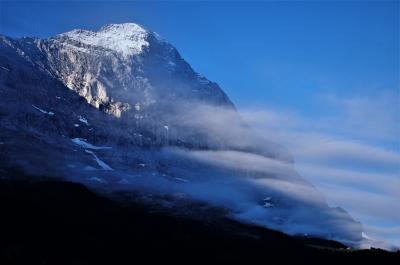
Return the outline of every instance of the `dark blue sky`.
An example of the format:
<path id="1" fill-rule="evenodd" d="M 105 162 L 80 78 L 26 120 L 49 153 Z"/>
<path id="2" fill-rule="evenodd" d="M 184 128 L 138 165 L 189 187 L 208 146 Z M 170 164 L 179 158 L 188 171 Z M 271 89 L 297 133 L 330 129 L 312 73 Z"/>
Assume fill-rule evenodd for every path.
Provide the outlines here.
<path id="1" fill-rule="evenodd" d="M 176 46 L 181 53 L 196 70 L 210 79 L 219 83 L 237 105 L 259 104 L 273 106 L 289 106 L 311 115 L 317 109 L 323 112 L 323 106 L 317 105 L 314 96 L 326 93 L 331 93 L 348 96 L 374 92 L 381 90 L 394 90 L 398 89 L 399 55 L 399 1 L 379 1 L 372 2 L 360 1 L 295 1 L 221 2 L 168 1 L 154 2 L 78 1 L 62 2 L 58 1 L 30 2 L 17 1 L 1 2 L 0 33 L 14 37 L 25 36 L 47 37 L 76 28 L 82 28 L 95 30 L 108 23 L 135 22 L 157 32 Z"/>

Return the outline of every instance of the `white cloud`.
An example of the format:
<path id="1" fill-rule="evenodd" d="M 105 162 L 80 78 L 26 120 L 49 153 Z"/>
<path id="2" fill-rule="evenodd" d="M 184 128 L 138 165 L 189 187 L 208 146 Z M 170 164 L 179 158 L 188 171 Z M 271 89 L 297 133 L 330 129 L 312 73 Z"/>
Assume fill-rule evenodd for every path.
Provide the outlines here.
<path id="1" fill-rule="evenodd" d="M 330 183 L 343 186 L 350 187 L 354 189 L 368 189 L 372 191 L 384 193 L 390 195 L 397 196 L 400 202 L 400 180 L 399 175 L 391 173 L 374 173 L 357 170 L 345 169 L 329 166 L 323 166 L 315 164 L 300 163 L 295 167 L 314 183 Z"/>
<path id="2" fill-rule="evenodd" d="M 306 146 L 298 146 L 293 150 L 295 154 L 305 159 L 328 160 L 350 160 L 354 162 L 358 162 L 373 163 L 378 165 L 383 164 L 397 166 L 400 160 L 400 154 L 396 152 L 380 147 L 363 144 L 353 140 L 334 139 L 322 141 L 318 141 L 318 138 L 312 145 Z"/>
<path id="3" fill-rule="evenodd" d="M 330 117 L 330 120 L 340 122 L 335 125 L 342 127 L 343 132 L 355 134 L 359 136 L 365 136 L 374 139 L 398 141 L 398 137 L 400 134 L 400 96 L 398 91 L 382 91 L 380 92 L 368 97 L 362 96 L 347 98 L 342 98 L 332 95 L 327 95 L 322 98 L 336 110 L 334 116 Z"/>
<path id="4" fill-rule="evenodd" d="M 256 172 L 262 172 L 262 173 L 278 175 L 282 177 L 290 175 L 294 173 L 294 166 L 290 163 L 279 161 L 255 154 L 246 152 L 234 151 L 192 151 L 188 153 L 196 159 L 201 160 L 214 165 L 226 167 L 231 169 L 242 170 L 246 170 Z"/>
<path id="5" fill-rule="evenodd" d="M 394 224 L 400 223 L 400 212 L 399 197 L 391 194 L 372 192 L 368 190 L 360 190 L 356 188 L 327 183 L 319 185 L 319 187 L 326 195 L 331 204 L 345 206 L 345 208 L 349 210 L 352 215 L 359 218 L 370 221 Z"/>
<path id="6" fill-rule="evenodd" d="M 375 242 L 378 241 L 378 245 L 379 247 L 389 249 L 393 247 L 392 245 L 400 246 L 400 226 L 382 227 L 381 225 L 380 227 L 376 226 L 364 226 L 364 230 L 365 229 L 368 236 L 372 238 Z M 379 240 L 379 238 L 382 239 L 382 238 L 386 239 L 392 243 L 393 244 L 391 245 L 384 241 L 383 240 Z M 377 246 L 377 244 L 374 245 Z"/>
<path id="7" fill-rule="evenodd" d="M 398 93 L 383 92 L 372 97 L 341 98 L 333 95 L 320 97 L 325 105 L 331 108 L 326 116 L 320 115 L 312 119 L 297 114 L 293 111 L 283 110 L 257 109 L 245 109 L 241 112 L 244 119 L 262 135 L 268 139 L 285 145 L 294 155 L 296 163 L 296 168 L 303 177 L 309 180 L 326 195 L 330 204 L 340 206 L 347 210 L 365 225 L 368 233 L 376 239 L 399 245 L 400 239 L 400 232 L 392 235 L 378 231 L 392 231 L 400 221 L 400 146 L 399 131 L 400 122 L 399 97 Z"/>

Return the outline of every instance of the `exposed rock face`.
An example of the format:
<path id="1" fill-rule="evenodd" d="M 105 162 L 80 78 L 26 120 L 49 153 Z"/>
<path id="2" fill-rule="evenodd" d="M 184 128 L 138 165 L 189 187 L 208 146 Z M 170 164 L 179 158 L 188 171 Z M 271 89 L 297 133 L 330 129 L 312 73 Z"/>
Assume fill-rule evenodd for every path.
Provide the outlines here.
<path id="1" fill-rule="evenodd" d="M 162 39 L 155 33 L 148 31 L 133 23 L 114 24 L 103 27 L 100 31 L 94 32 L 83 30 L 74 30 L 46 40 L 39 40 L 35 42 L 39 49 L 47 58 L 47 68 L 69 88 L 77 92 L 86 99 L 88 103 L 98 108 L 103 108 L 106 112 L 119 117 L 124 113 L 132 109 L 133 105 L 140 106 L 142 110 L 162 101 L 186 100 L 228 105 L 232 104 L 218 85 L 197 74 L 181 57 L 174 47 Z"/>
<path id="2" fill-rule="evenodd" d="M 34 38 L 11 39 L 4 36 L 0 37 L 0 174 L 5 178 L 10 170 L 22 170 L 31 175 L 47 175 L 79 182 L 95 189 L 110 192 L 125 190 L 138 192 L 148 196 L 169 194 L 175 202 L 180 199 L 201 201 L 226 209 L 231 218 L 266 226 L 293 234 L 305 233 L 318 236 L 353 242 L 361 241 L 361 226 L 342 210 L 328 207 L 322 194 L 297 174 L 289 152 L 257 135 L 241 120 L 232 103 L 219 86 L 196 73 L 181 57 L 174 47 L 154 33 L 132 23 L 105 26 L 97 32 L 74 30 L 45 40 Z M 169 201 L 165 207 L 175 207 Z"/>

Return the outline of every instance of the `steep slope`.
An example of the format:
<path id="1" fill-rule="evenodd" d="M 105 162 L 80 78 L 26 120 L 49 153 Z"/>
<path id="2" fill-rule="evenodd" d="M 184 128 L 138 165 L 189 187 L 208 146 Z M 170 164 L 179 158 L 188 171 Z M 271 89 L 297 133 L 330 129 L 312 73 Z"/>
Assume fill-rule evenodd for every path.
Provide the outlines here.
<path id="1" fill-rule="evenodd" d="M 309 183 L 297 174 L 290 155 L 287 151 L 255 134 L 241 119 L 231 102 L 218 85 L 197 74 L 179 55 L 175 48 L 157 35 L 135 24 L 108 25 L 97 32 L 74 30 L 45 40 L 33 38 L 12 39 L 5 37 L 0 38 L 0 88 L 1 98 L 0 149 L 2 178 L 7 178 L 12 170 L 22 170 L 29 175 L 57 177 L 82 183 L 109 196 L 126 190 L 130 194 L 140 194 L 148 201 L 155 201 L 168 209 L 178 209 L 181 201 L 201 201 L 220 208 L 231 218 L 264 226 L 294 234 L 310 234 L 356 245 L 361 239 L 361 225 L 340 208 L 330 208 L 322 195 Z M 159 200 L 170 195 L 172 200 Z"/>

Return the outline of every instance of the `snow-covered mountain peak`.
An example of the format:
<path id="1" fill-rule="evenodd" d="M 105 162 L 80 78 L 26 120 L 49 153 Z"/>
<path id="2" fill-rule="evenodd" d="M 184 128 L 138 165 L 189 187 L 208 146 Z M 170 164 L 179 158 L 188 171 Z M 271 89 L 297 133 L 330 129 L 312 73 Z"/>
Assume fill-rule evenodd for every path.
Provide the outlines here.
<path id="1" fill-rule="evenodd" d="M 118 24 L 108 24 L 102 27 L 101 27 L 100 31 L 103 32 L 116 32 L 132 34 L 133 35 L 139 33 L 143 33 L 147 32 L 147 30 L 143 28 L 143 27 L 135 23 L 122 23 Z"/>
<path id="2" fill-rule="evenodd" d="M 110 24 L 103 27 L 98 31 L 94 32 L 86 30 L 77 29 L 58 35 L 61 37 L 65 37 L 79 43 L 82 43 L 89 46 L 96 46 L 117 52 L 125 56 L 136 55 L 143 53 L 144 48 L 149 46 L 149 42 L 147 41 L 148 31 L 134 23 L 124 23 L 122 24 Z"/>

